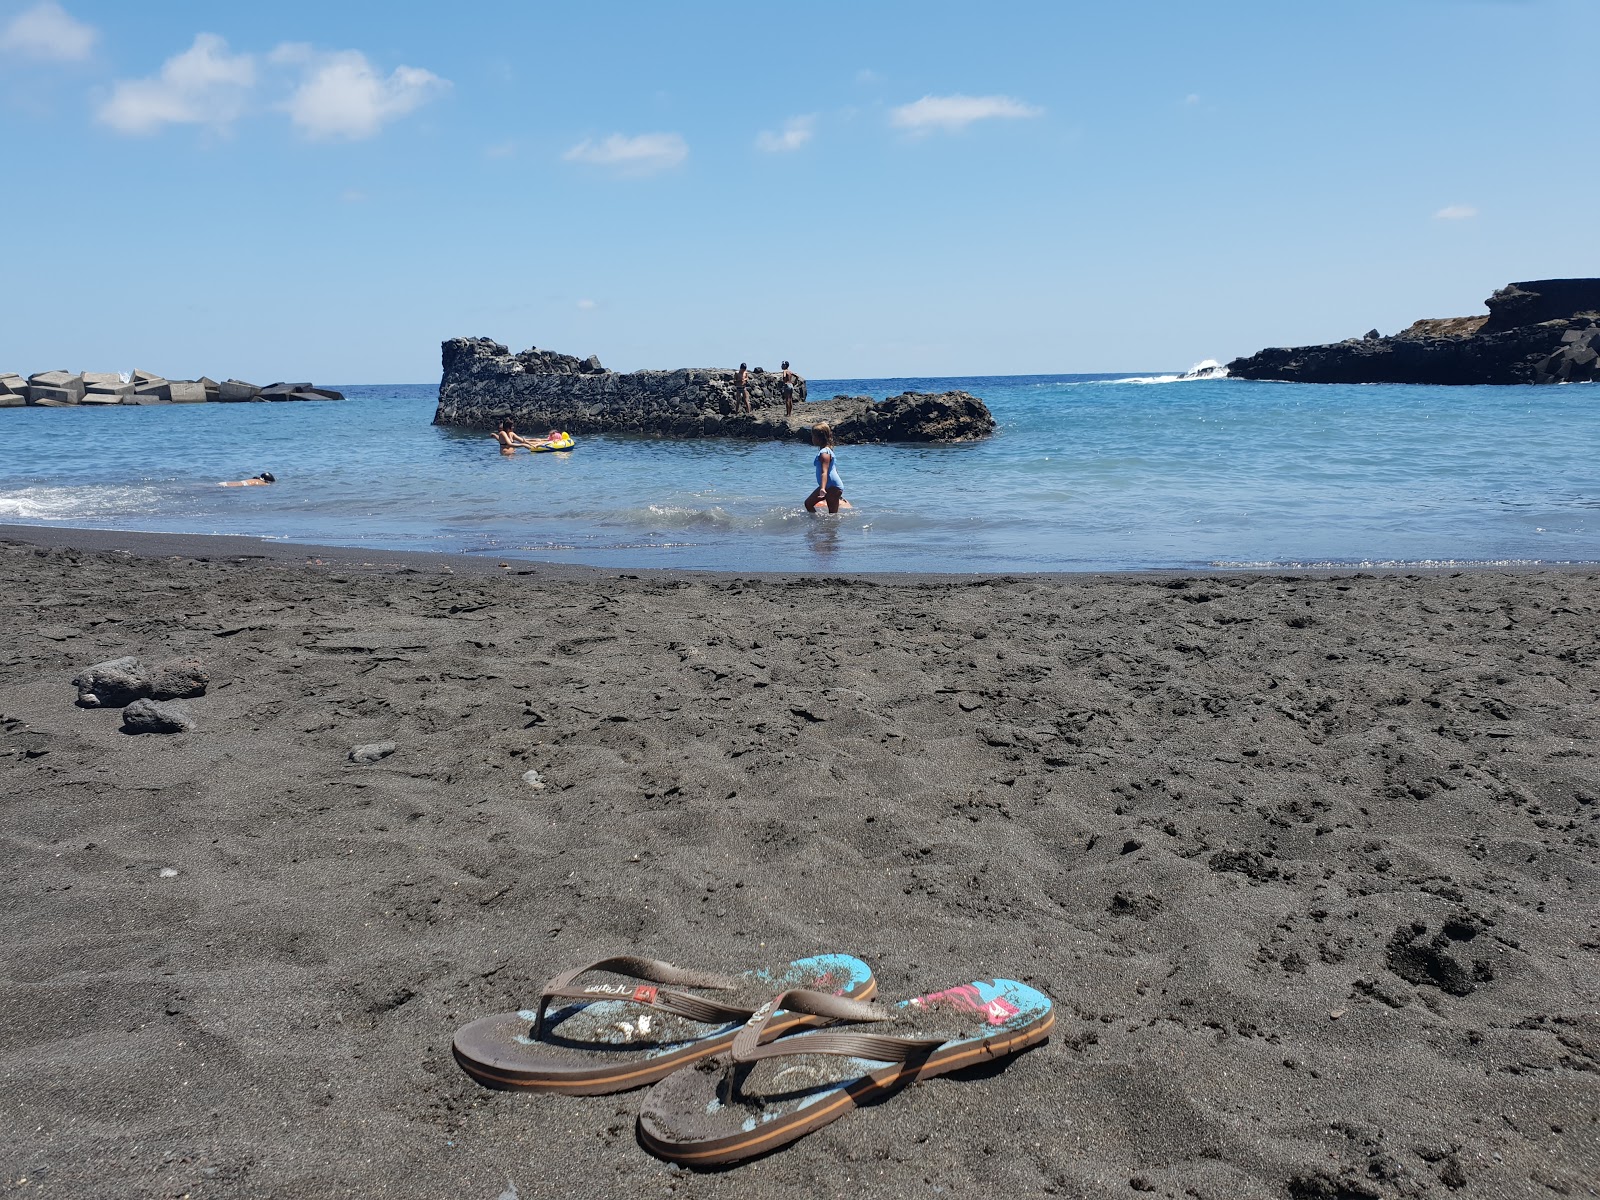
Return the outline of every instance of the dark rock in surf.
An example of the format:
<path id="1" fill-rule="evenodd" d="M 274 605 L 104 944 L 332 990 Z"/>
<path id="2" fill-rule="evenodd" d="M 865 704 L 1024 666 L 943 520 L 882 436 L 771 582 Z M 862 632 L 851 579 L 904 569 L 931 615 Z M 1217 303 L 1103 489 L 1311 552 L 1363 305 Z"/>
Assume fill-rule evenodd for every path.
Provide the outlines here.
<path id="1" fill-rule="evenodd" d="M 1328 345 L 1268 349 L 1227 364 L 1231 377 L 1313 383 L 1538 384 L 1600 381 L 1600 279 L 1561 279 L 1513 283 L 1486 300 L 1489 316 L 1424 320 L 1391 337 L 1365 337 Z"/>
<path id="2" fill-rule="evenodd" d="M 746 413 L 733 369 L 688 369 L 620 373 L 604 369 L 596 356 L 585 359 L 532 349 L 514 355 L 505 346 L 483 338 L 457 338 L 443 343 L 443 373 L 434 424 L 490 429 L 509 416 L 525 431 L 558 428 L 574 433 L 624 433 L 687 438 L 715 436 L 760 440 L 807 440 L 812 423 L 827 420 L 841 445 L 869 442 L 963 442 L 992 434 L 996 422 L 982 401 L 961 391 L 934 395 L 909 392 L 876 403 L 869 397 L 839 396 L 830 401 L 807 403 L 807 382 L 798 380 L 793 416 L 785 416 L 781 376 L 753 367 L 747 380 L 752 412 Z"/>

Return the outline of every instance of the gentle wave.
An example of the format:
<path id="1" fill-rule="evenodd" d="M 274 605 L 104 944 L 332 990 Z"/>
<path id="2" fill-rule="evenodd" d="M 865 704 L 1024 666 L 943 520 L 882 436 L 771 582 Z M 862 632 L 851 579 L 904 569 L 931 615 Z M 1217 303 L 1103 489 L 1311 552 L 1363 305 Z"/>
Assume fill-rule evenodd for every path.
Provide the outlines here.
<path id="1" fill-rule="evenodd" d="M 161 494 L 156 488 L 145 486 L 101 486 L 85 485 L 68 487 L 56 486 L 35 486 L 0 493 L 0 518 L 13 518 L 25 521 L 54 521 L 81 520 L 153 513 L 159 511 Z"/>

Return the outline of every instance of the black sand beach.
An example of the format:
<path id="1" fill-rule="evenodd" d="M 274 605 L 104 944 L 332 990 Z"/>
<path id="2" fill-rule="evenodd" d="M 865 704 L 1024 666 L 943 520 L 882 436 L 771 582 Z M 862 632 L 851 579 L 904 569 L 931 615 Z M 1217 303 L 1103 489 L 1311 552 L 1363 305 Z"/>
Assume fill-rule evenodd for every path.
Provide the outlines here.
<path id="1" fill-rule="evenodd" d="M 189 539 L 10 529 L 0 545 L 0 799 L 4 836 L 0 1052 L 3 1187 L 16 1196 L 281 1197 L 808 1196 L 1539 1197 L 1592 1195 L 1600 1173 L 1599 572 L 861 580 L 623 574 L 276 546 Z M 484 1091 L 451 1062 L 450 1035 L 472 1017 L 527 1005 L 550 974 L 617 949 L 720 971 L 835 949 L 862 955 L 891 999 L 1000 974 L 1055 996 L 1060 1018 L 1050 1043 L 976 1077 L 932 1080 L 763 1160 L 717 1174 L 667 1168 L 634 1144 L 639 1094 L 581 1100 Z M 122 655 L 201 661 L 213 679 L 188 735 L 126 737 L 116 711 L 77 709 L 71 679 L 85 665 Z M 351 747 L 388 740 L 392 756 L 357 765 Z"/>

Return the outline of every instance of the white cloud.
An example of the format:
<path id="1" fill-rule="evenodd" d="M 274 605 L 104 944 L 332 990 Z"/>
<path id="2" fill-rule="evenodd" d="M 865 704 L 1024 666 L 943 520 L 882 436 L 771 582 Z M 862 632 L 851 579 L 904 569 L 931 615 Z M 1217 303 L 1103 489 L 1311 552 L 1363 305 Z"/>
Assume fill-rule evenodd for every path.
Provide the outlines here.
<path id="1" fill-rule="evenodd" d="M 614 133 L 598 143 L 588 138 L 563 154 L 563 160 L 615 168 L 624 175 L 644 175 L 678 166 L 687 158 L 689 146 L 678 133 L 650 133 L 631 137 Z"/>
<path id="2" fill-rule="evenodd" d="M 188 50 L 167 60 L 156 77 L 117 81 L 109 99 L 99 108 L 98 119 L 121 132 L 131 134 L 151 134 L 167 124 L 198 124 L 224 130 L 243 113 L 256 82 L 256 62 L 250 54 L 229 55 L 226 41 L 216 34 L 200 33 Z"/>
<path id="3" fill-rule="evenodd" d="M 375 136 L 386 123 L 415 111 L 450 87 L 449 82 L 424 69 L 400 65 L 386 77 L 381 76 L 363 53 L 357 51 L 319 52 L 303 44 L 282 44 L 271 54 L 272 63 L 300 66 L 303 78 L 282 106 L 295 126 L 310 138 L 359 140 Z"/>
<path id="4" fill-rule="evenodd" d="M 579 299 L 576 303 L 576 307 L 580 310 L 586 311 L 595 309 L 597 307 L 596 302 L 591 299 Z"/>
<path id="5" fill-rule="evenodd" d="M 0 33 L 0 48 L 14 50 L 33 58 L 57 61 L 76 61 L 88 58 L 99 35 L 97 29 L 74 18 L 54 0 L 45 0 L 18 14 Z"/>
<path id="6" fill-rule="evenodd" d="M 761 150 L 774 153 L 794 151 L 811 141 L 814 135 L 815 115 L 806 115 L 792 118 L 786 122 L 781 132 L 764 131 L 759 134 L 756 140 L 756 146 Z"/>
<path id="7" fill-rule="evenodd" d="M 1433 214 L 1434 219 L 1455 221 L 1471 219 L 1479 215 L 1478 209 L 1468 205 L 1449 205 L 1437 211 Z"/>
<path id="8" fill-rule="evenodd" d="M 925 96 L 917 101 L 891 109 L 890 120 L 892 126 L 920 134 L 936 130 L 955 133 L 980 120 L 1033 118 L 1041 115 L 1043 110 L 1008 96 L 972 96 L 955 94 L 946 96 Z"/>

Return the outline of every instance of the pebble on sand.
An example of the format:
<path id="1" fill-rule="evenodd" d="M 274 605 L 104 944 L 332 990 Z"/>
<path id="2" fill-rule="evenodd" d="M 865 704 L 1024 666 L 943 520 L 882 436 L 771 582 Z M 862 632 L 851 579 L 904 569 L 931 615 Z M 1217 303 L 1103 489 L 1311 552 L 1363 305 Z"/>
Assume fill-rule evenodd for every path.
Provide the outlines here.
<path id="1" fill-rule="evenodd" d="M 530 769 L 523 774 L 522 779 L 529 787 L 535 790 L 542 790 L 547 787 L 547 783 L 537 770 Z"/>
<path id="2" fill-rule="evenodd" d="M 383 742 L 363 745 L 352 748 L 349 754 L 349 760 L 353 762 L 364 763 L 376 762 L 394 753 L 397 748 L 396 742 Z"/>

